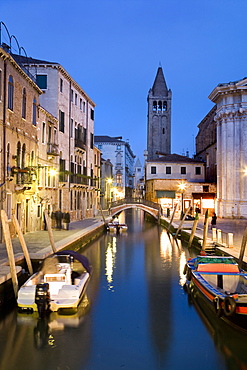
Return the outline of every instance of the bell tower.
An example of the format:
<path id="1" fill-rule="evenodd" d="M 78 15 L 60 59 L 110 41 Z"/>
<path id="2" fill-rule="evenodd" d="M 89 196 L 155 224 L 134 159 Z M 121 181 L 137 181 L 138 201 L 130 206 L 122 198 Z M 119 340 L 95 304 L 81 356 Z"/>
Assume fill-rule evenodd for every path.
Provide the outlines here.
<path id="1" fill-rule="evenodd" d="M 152 160 L 158 158 L 157 152 L 167 153 L 167 154 L 171 153 L 171 103 L 172 93 L 170 89 L 168 90 L 164 76 L 163 72 L 162 67 L 159 67 L 156 76 L 153 86 L 149 91 L 147 100 L 148 102 L 148 118 L 147 141 L 147 159 Z"/>

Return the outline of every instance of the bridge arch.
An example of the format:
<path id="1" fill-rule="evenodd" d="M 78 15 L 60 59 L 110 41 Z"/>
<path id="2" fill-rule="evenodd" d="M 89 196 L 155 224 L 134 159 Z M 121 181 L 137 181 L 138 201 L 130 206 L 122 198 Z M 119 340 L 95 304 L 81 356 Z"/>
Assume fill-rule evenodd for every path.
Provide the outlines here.
<path id="1" fill-rule="evenodd" d="M 125 199 L 115 202 L 113 202 L 110 211 L 111 216 L 114 216 L 119 213 L 125 210 L 133 208 L 138 209 L 140 209 L 148 213 L 152 216 L 157 220 L 160 218 L 161 212 L 161 208 L 159 204 L 148 201 L 144 199 L 137 199 L 133 198 L 135 199 Z"/>

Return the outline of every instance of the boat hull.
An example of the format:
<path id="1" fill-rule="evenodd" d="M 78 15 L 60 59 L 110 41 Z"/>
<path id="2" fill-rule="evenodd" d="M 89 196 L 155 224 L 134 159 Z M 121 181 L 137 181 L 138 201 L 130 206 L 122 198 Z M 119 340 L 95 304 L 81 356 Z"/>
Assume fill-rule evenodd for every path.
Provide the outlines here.
<path id="1" fill-rule="evenodd" d="M 190 261 L 187 265 L 188 291 L 193 294 L 194 298 L 199 300 L 199 301 L 203 299 L 209 309 L 213 311 L 215 315 L 221 318 L 231 324 L 238 327 L 242 330 L 247 330 L 247 274 L 243 271 L 236 272 L 223 271 L 229 269 L 231 271 L 232 267 L 224 265 L 220 268 L 222 271 L 207 271 L 207 265 L 203 265 L 204 272 L 197 271 L 198 265 L 196 269 L 195 266 L 194 261 Z"/>

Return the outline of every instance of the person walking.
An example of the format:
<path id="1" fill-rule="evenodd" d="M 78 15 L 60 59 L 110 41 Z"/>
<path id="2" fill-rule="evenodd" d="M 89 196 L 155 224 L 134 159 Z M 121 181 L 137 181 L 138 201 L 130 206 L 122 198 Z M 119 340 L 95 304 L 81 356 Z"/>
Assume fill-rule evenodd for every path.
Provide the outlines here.
<path id="1" fill-rule="evenodd" d="M 58 230 L 61 230 L 62 226 L 62 222 L 63 214 L 60 209 L 58 210 L 57 210 L 55 214 L 56 218 L 56 225 Z"/>
<path id="2" fill-rule="evenodd" d="M 64 226 L 66 230 L 69 230 L 70 217 L 70 213 L 68 212 L 67 212 L 63 214 L 63 218 Z"/>
<path id="3" fill-rule="evenodd" d="M 217 219 L 216 213 L 214 212 L 212 216 L 211 225 L 211 230 L 214 226 L 215 227 Z"/>

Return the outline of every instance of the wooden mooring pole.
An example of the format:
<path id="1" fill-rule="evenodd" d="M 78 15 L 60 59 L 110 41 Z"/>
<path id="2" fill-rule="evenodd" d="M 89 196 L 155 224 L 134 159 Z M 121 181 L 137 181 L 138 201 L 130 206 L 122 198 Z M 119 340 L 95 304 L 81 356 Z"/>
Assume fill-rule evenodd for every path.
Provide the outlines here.
<path id="1" fill-rule="evenodd" d="M 169 232 L 171 226 L 174 218 L 177 206 L 177 204 L 175 204 L 172 215 L 170 221 L 169 226 L 168 224 L 167 232 Z"/>
<path id="2" fill-rule="evenodd" d="M 10 268 L 11 278 L 12 280 L 15 297 L 17 297 L 18 291 L 18 282 L 15 264 L 15 259 L 11 239 L 9 227 L 9 222 L 6 214 L 4 210 L 1 210 L 1 219 L 3 230 L 6 247 Z"/>
<path id="3" fill-rule="evenodd" d="M 48 211 L 46 210 L 44 210 L 44 215 L 46 223 L 49 236 L 51 245 L 53 252 L 54 253 L 56 253 L 56 249 L 53 235 L 52 230 L 50 218 L 48 214 Z"/>
<path id="4" fill-rule="evenodd" d="M 175 237 L 176 239 L 181 229 L 185 219 L 190 210 L 190 207 L 188 207 L 184 215 L 183 216 L 183 217 L 176 232 Z"/>
<path id="5" fill-rule="evenodd" d="M 29 254 L 24 237 L 18 221 L 15 215 L 13 213 L 12 218 L 13 223 L 18 235 L 20 243 L 22 247 L 23 252 L 25 257 L 29 272 L 32 276 L 33 272 L 33 270 L 30 257 Z"/>
<path id="6" fill-rule="evenodd" d="M 240 251 L 238 264 L 240 268 L 242 268 L 243 262 L 244 252 L 245 254 L 245 249 L 247 241 L 247 229 L 246 227 L 244 234 L 242 238 L 241 248 Z"/>
<path id="7" fill-rule="evenodd" d="M 198 224 L 199 218 L 199 216 L 197 212 L 195 218 L 193 225 L 189 241 L 188 246 L 188 248 L 190 248 L 192 244 L 196 230 Z"/>

